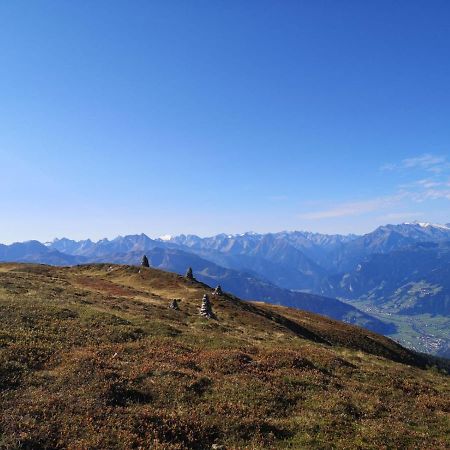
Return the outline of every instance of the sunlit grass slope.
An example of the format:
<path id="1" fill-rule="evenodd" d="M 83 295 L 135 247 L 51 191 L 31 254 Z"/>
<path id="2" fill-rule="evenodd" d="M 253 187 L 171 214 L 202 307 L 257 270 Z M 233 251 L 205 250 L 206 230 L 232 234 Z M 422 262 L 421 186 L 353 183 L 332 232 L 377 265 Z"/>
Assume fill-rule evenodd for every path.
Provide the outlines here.
<path id="1" fill-rule="evenodd" d="M 64 268 L 33 265 L 2 264 L 0 270 L 0 449 L 61 449 L 165 448 L 169 449 L 252 448 L 446 448 L 448 444 L 450 379 L 435 369 L 424 369 L 427 361 L 382 336 L 309 313 L 256 302 L 248 303 L 226 294 L 211 301 L 218 320 L 203 319 L 198 313 L 203 294 L 212 292 L 210 287 L 174 274 L 151 269 L 103 264 Z M 182 298 L 179 311 L 167 308 L 171 298 Z"/>

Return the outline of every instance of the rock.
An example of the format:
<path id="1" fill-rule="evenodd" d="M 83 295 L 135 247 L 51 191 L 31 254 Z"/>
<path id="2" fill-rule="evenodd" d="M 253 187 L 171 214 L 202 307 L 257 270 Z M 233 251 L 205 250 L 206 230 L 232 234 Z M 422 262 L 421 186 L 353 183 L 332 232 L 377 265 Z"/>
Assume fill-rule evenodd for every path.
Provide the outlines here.
<path id="1" fill-rule="evenodd" d="M 216 285 L 218 286 L 214 289 L 213 294 L 213 295 L 217 296 L 221 296 L 223 295 L 223 291 L 220 285 Z"/>
<path id="2" fill-rule="evenodd" d="M 180 301 L 180 299 L 172 299 L 170 304 L 169 307 L 170 308 L 175 310 L 179 310 L 179 309 L 178 301 Z"/>
<path id="3" fill-rule="evenodd" d="M 146 268 L 150 267 L 149 262 L 149 261 L 146 255 L 143 255 L 141 263 L 142 268 L 143 267 L 148 267 Z"/>
<path id="4" fill-rule="evenodd" d="M 200 311 L 200 315 L 209 319 L 215 317 L 212 310 L 212 306 L 208 296 L 206 293 L 203 297 L 201 306 Z"/>
<path id="5" fill-rule="evenodd" d="M 189 267 L 187 271 L 185 276 L 187 279 L 194 280 L 193 271 L 191 267 Z"/>

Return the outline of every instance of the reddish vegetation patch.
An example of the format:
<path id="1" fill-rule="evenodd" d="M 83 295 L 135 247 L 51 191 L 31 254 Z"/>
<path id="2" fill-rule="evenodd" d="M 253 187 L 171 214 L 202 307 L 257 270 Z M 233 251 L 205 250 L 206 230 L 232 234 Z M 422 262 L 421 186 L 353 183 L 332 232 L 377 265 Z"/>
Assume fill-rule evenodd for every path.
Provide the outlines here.
<path id="1" fill-rule="evenodd" d="M 331 351 L 307 348 L 303 350 L 248 348 L 210 350 L 186 346 L 169 339 L 92 347 L 61 354 L 59 363 L 49 371 L 37 371 L 13 391 L 3 397 L 3 415 L 0 425 L 10 444 L 15 438 L 24 443 L 20 448 L 122 448 L 209 449 L 215 443 L 225 444 L 227 448 L 275 448 L 291 442 L 293 448 L 327 448 L 437 448 L 445 448 L 445 438 L 438 433 L 443 431 L 444 422 L 438 418 L 449 405 L 437 390 L 403 367 L 393 371 L 380 369 L 372 373 L 360 366 L 357 371 L 330 359 Z M 437 428 L 424 434 L 420 427 L 426 423 Z"/>
<path id="2" fill-rule="evenodd" d="M 130 288 L 119 285 L 107 280 L 101 279 L 96 277 L 86 276 L 81 275 L 76 277 L 74 281 L 75 284 L 81 287 L 96 291 L 105 293 L 114 296 L 129 297 L 133 297 L 140 294 L 139 292 Z"/>

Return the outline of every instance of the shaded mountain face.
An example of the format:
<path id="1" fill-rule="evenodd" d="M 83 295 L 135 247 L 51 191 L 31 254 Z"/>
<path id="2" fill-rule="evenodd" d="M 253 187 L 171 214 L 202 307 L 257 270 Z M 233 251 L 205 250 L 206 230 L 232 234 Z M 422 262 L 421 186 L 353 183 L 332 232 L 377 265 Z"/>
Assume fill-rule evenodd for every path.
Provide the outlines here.
<path id="1" fill-rule="evenodd" d="M 73 265 L 84 261 L 71 255 L 62 253 L 54 249 L 48 247 L 37 241 L 29 241 L 21 243 L 16 243 L 9 245 L 4 245 L 0 244 L 0 262 L 35 262 L 56 265 Z"/>
<path id="2" fill-rule="evenodd" d="M 327 272 L 300 251 L 285 240 L 278 238 L 273 235 L 266 235 L 249 245 L 238 244 L 239 252 L 237 252 L 235 243 L 226 246 L 225 249 L 231 247 L 235 249 L 230 252 L 213 248 L 188 248 L 187 250 L 218 264 L 232 269 L 251 272 L 257 276 L 265 278 L 278 285 L 288 289 L 301 289 L 305 291 L 313 290 Z"/>
<path id="3" fill-rule="evenodd" d="M 96 258 L 117 253 L 124 253 L 136 251 L 144 252 L 155 246 L 155 241 L 144 234 L 136 235 L 120 236 L 111 240 L 105 238 L 95 243 L 90 240 L 86 240 L 76 241 L 65 238 L 57 239 L 47 244 L 48 247 L 74 256 L 82 256 L 88 258 Z"/>
<path id="4" fill-rule="evenodd" d="M 86 254 L 97 245 L 89 239 L 85 240 L 77 241 L 65 238 L 59 239 L 55 238 L 52 242 L 46 243 L 48 247 L 54 250 L 71 255 L 81 255 Z"/>
<path id="5" fill-rule="evenodd" d="M 278 238 L 284 240 L 297 249 L 301 251 L 310 259 L 323 268 L 327 270 L 330 268 L 330 254 L 338 252 L 342 248 L 348 243 L 358 238 L 356 235 L 327 235 L 318 233 L 302 232 L 293 231 L 295 232 L 282 232 L 276 234 Z"/>
<path id="6" fill-rule="evenodd" d="M 419 242 L 438 242 L 450 240 L 450 227 L 438 225 L 414 223 L 410 224 L 388 225 L 379 227 L 372 232 L 346 243 L 342 246 L 329 254 L 329 267 L 331 272 L 337 273 L 352 270 L 365 258 L 370 255 L 380 253 L 385 254 Z"/>
<path id="7" fill-rule="evenodd" d="M 366 299 L 373 303 L 398 314 L 438 314 L 450 317 L 450 241 L 439 243 L 423 243 L 417 244 L 385 254 L 375 254 L 359 264 L 354 270 L 347 273 L 331 277 L 325 282 L 322 291 L 325 295 L 332 295 L 352 299 Z"/>
<path id="8" fill-rule="evenodd" d="M 355 269 L 357 265 L 370 255 L 378 253 L 385 254 L 419 242 L 438 242 L 450 240 L 450 227 L 427 224 L 411 223 L 412 224 L 389 225 L 383 226 L 363 236 L 324 235 L 315 233 L 299 232 L 285 232 L 261 235 L 253 233 L 228 236 L 224 234 L 208 238 L 200 238 L 196 236 L 181 236 L 173 238 L 165 245 L 174 245 L 192 252 L 223 266 L 239 270 L 250 270 L 280 286 L 290 289 L 320 293 L 322 280 L 330 275 L 346 272 Z"/>
<path id="9" fill-rule="evenodd" d="M 312 291 L 316 290 L 327 271 L 319 264 L 322 259 L 326 259 L 326 254 L 354 237 L 330 236 L 301 232 L 283 232 L 263 235 L 252 233 L 228 236 L 224 234 L 204 239 L 194 236 L 181 236 L 171 239 L 170 244 L 194 253 L 218 264 L 232 269 L 249 271 L 274 283 L 284 288 L 305 291 Z"/>

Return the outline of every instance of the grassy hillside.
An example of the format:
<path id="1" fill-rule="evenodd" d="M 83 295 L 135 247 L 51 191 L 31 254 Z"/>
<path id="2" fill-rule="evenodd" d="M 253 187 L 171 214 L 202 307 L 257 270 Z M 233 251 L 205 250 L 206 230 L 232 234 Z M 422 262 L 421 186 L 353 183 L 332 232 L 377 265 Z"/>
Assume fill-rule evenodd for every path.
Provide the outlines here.
<path id="1" fill-rule="evenodd" d="M 0 271 L 0 449 L 81 448 L 187 448 L 210 449 L 215 444 L 229 448 L 448 448 L 450 379 L 435 369 L 425 369 L 426 359 L 374 333 L 309 313 L 256 302 L 248 303 L 227 295 L 211 300 L 218 320 L 200 318 L 198 311 L 203 294 L 212 291 L 207 285 L 162 271 L 104 264 L 65 268 L 32 265 L 2 264 Z M 182 298 L 179 312 L 167 308 L 171 298 Z"/>

